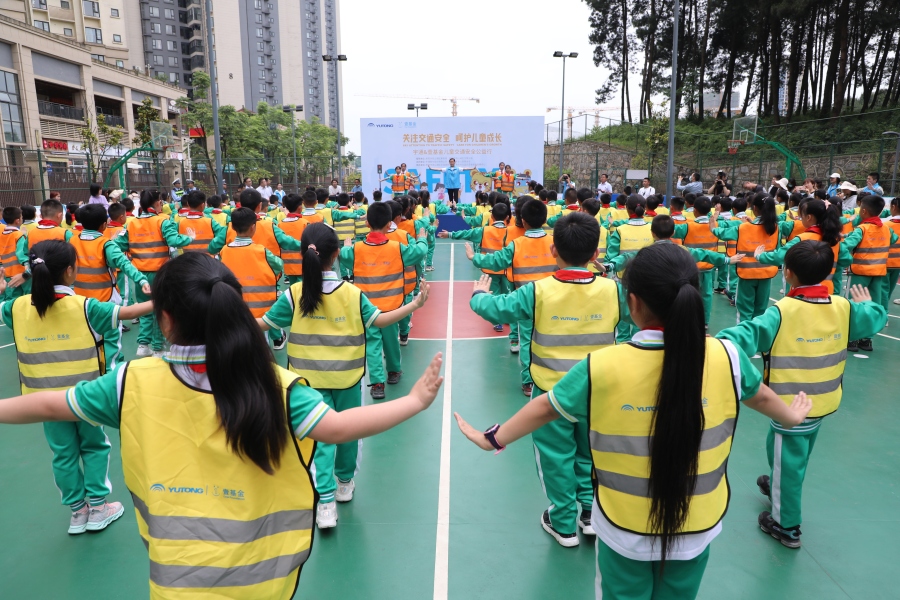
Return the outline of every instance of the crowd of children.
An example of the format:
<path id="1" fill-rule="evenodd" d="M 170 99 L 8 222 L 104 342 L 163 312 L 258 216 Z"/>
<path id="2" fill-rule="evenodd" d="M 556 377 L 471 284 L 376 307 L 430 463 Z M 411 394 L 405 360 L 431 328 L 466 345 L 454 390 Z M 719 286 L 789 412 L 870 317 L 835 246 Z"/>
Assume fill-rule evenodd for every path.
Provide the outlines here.
<path id="1" fill-rule="evenodd" d="M 124 514 L 122 503 L 110 502 L 108 426 L 122 430 L 122 463 L 143 539 L 154 558 L 150 595 L 162 597 L 186 586 L 197 592 L 242 585 L 242 597 L 289 598 L 310 552 L 313 523 L 322 530 L 338 525 L 337 503 L 353 500 L 363 438 L 388 429 L 430 406 L 441 384 L 439 354 L 405 397 L 366 406 L 362 399 L 365 374 L 375 401 L 402 378 L 401 348 L 408 344 L 412 313 L 427 301 L 436 237 L 464 239 L 466 255 L 484 274 L 474 287 L 470 308 L 498 332 L 508 323 L 510 348 L 522 364 L 519 385 L 530 401 L 508 421 L 478 432 L 457 414 L 462 433 L 483 449 L 497 451 L 531 432 L 538 475 L 550 505 L 540 516 L 540 526 L 565 548 L 580 545 L 578 532 L 598 538 L 598 596 L 694 598 L 729 500 L 726 468 L 740 403 L 771 417 L 766 449 L 770 471 L 756 482 L 772 506 L 757 517 L 760 528 L 790 548 L 800 547 L 802 483 L 821 422 L 839 408 L 847 351 L 872 351 L 872 336 L 885 326 L 888 304 L 900 273 L 900 201 L 863 195 L 855 212 L 814 196 L 758 193 L 672 198 L 667 208 L 656 194 L 612 196 L 569 187 L 561 197 L 535 183 L 513 204 L 507 192 L 479 192 L 474 205 L 447 206 L 396 175 L 396 190 L 391 200 L 314 188 L 265 198 L 253 187 L 243 188 L 233 204 L 195 189 L 174 197 L 152 189 L 114 202 L 66 206 L 53 198 L 35 207 L 5 207 L 0 245 L 0 318 L 14 332 L 22 396 L 0 401 L 2 423 L 43 422 L 63 503 L 71 509 L 69 534 L 101 530 Z M 223 476 L 237 489 L 254 489 L 240 511 L 226 510 L 204 494 L 174 502 L 164 492 L 184 479 L 212 484 Z M 725 294 L 737 313 L 737 325 L 707 336 L 714 293 Z M 122 360 L 122 322 L 139 318 L 137 361 Z M 438 215 L 457 211 L 472 228 L 451 233 L 439 229 Z M 780 273 L 785 297 L 770 308 L 771 283 Z M 275 366 L 272 351 L 287 348 L 285 367 Z M 228 577 L 207 570 L 210 563 L 228 565 Z M 638 380 L 619 365 L 642 364 Z M 765 360 L 763 375 L 748 359 L 758 354 Z"/>

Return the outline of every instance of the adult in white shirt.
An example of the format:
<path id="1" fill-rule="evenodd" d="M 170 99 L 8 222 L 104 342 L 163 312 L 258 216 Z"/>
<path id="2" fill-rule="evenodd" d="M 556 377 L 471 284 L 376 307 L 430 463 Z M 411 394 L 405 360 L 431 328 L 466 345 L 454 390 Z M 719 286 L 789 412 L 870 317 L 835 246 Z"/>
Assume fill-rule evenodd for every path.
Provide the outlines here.
<path id="1" fill-rule="evenodd" d="M 256 188 L 259 193 L 264 200 L 268 201 L 273 194 L 273 190 L 269 184 L 269 180 L 266 178 L 261 178 L 259 183 L 259 187 Z"/>
<path id="2" fill-rule="evenodd" d="M 331 184 L 328 188 L 328 193 L 329 197 L 335 197 L 342 193 L 342 188 L 338 183 L 338 179 L 332 179 Z"/>
<path id="3" fill-rule="evenodd" d="M 600 177 L 600 182 L 598 185 L 598 193 L 602 194 L 606 193 L 611 194 L 613 193 L 613 189 L 611 185 L 608 180 L 608 175 L 604 173 Z"/>
<path id="4" fill-rule="evenodd" d="M 838 193 L 841 197 L 842 201 L 842 210 L 851 210 L 857 208 L 858 205 L 857 200 L 857 196 L 858 188 L 851 181 L 845 181 L 841 183 Z"/>
<path id="5" fill-rule="evenodd" d="M 645 199 L 652 195 L 655 195 L 656 193 L 655 189 L 651 186 L 649 178 L 644 177 L 642 181 L 642 187 L 638 189 L 637 193 Z"/>

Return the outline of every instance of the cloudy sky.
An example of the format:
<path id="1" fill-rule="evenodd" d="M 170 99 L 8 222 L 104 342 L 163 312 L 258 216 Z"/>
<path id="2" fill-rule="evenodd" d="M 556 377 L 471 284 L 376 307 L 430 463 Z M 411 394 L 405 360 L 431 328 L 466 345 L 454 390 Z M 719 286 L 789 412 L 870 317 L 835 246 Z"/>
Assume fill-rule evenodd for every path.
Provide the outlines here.
<path id="1" fill-rule="evenodd" d="M 542 2 L 535 0 L 466 0 L 413 3 L 394 0 L 342 0 L 340 9 L 342 44 L 340 51 L 349 58 L 342 66 L 343 119 L 351 152 L 360 153 L 360 118 L 415 116 L 406 108 L 409 102 L 427 102 L 430 108 L 419 116 L 451 116 L 451 103 L 426 97 L 478 98 L 481 102 L 459 101 L 458 116 L 544 116 L 546 122 L 559 121 L 560 111 L 547 112 L 547 107 L 559 107 L 561 99 L 562 60 L 551 56 L 555 50 L 580 53 L 577 59 L 566 59 L 566 106 L 580 107 L 594 106 L 594 91 L 604 80 L 608 72 L 593 65 L 587 5 L 577 0 Z M 632 89 L 632 111 L 636 110 L 637 89 Z M 602 114 L 618 118 L 618 109 Z M 404 96 L 400 98 L 370 97 L 381 95 Z"/>

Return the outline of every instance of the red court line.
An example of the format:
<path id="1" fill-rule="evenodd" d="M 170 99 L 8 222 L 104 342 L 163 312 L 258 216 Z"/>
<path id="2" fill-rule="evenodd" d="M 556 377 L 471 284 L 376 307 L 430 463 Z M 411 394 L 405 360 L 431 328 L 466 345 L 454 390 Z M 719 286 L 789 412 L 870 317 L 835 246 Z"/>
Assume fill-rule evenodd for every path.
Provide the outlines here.
<path id="1" fill-rule="evenodd" d="M 447 322 L 447 311 L 450 281 L 437 281 L 429 282 L 430 294 L 425 306 L 413 313 L 412 320 L 413 327 L 410 332 L 410 339 L 431 340 L 438 339 L 442 340 L 446 338 Z"/>
<path id="2" fill-rule="evenodd" d="M 487 339 L 504 338 L 510 333 L 507 326 L 502 333 L 495 332 L 492 324 L 486 321 L 474 313 L 469 306 L 472 293 L 472 287 L 471 282 L 457 282 L 454 288 L 453 325 L 453 338 L 483 338 Z"/>

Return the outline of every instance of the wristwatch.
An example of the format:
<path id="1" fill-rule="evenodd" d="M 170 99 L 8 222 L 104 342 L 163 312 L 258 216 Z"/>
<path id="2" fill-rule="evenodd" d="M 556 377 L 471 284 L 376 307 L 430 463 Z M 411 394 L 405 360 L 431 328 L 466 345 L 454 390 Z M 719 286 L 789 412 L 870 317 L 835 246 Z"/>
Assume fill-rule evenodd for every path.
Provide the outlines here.
<path id="1" fill-rule="evenodd" d="M 503 451 L 507 447 L 502 445 L 498 442 L 496 438 L 496 434 L 500 428 L 500 424 L 495 424 L 489 428 L 483 433 L 486 438 L 495 449 L 495 455 Z"/>

